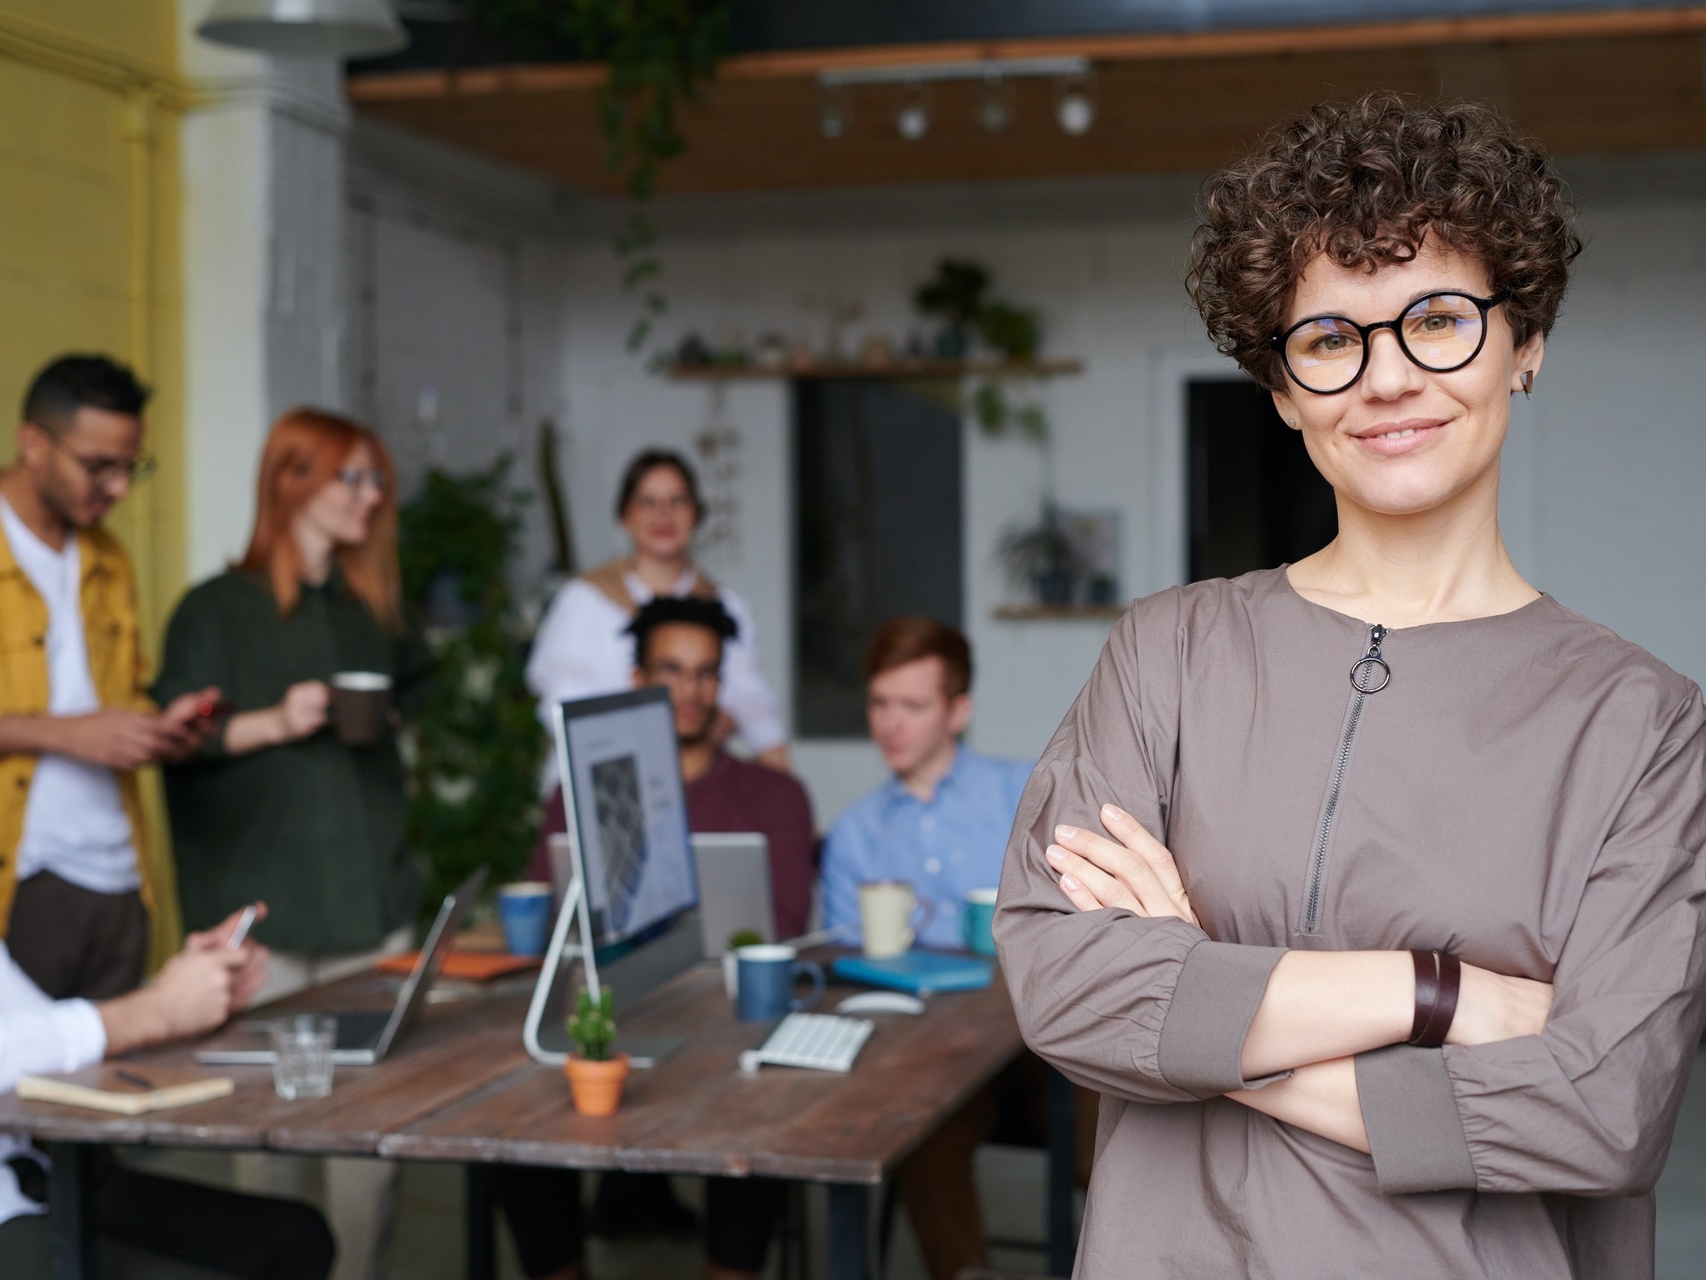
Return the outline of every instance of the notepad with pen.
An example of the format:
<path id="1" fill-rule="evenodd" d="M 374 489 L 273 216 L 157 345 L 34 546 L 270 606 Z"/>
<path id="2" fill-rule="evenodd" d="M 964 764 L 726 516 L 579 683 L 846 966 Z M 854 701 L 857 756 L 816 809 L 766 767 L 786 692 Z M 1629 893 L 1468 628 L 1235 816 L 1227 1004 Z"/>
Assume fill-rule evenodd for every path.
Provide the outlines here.
<path id="1" fill-rule="evenodd" d="M 988 961 L 971 956 L 914 949 L 897 956 L 875 959 L 859 955 L 838 957 L 831 965 L 835 977 L 854 982 L 927 996 L 934 993 L 982 989 L 991 984 L 992 970 Z"/>
<path id="2" fill-rule="evenodd" d="M 25 1076 L 19 1079 L 15 1092 L 20 1099 L 63 1104 L 131 1116 L 217 1099 L 231 1094 L 236 1086 L 230 1076 L 207 1076 L 194 1071 L 160 1069 L 155 1067 L 130 1069 L 109 1064 L 58 1075 Z"/>

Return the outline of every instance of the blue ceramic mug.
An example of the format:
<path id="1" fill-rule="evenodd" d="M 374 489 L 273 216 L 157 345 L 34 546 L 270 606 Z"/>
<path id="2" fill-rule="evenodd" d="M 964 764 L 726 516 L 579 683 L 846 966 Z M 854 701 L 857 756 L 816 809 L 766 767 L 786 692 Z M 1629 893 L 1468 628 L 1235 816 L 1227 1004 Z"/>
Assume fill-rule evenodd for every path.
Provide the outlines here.
<path id="1" fill-rule="evenodd" d="M 788 1013 L 814 1007 L 823 996 L 826 983 L 824 970 L 815 963 L 798 960 L 794 947 L 777 944 L 762 944 L 737 948 L 734 953 L 737 973 L 736 1015 L 743 1021 L 776 1021 Z M 813 987 L 811 994 L 803 999 L 793 996 L 794 983 L 799 976 L 809 979 Z"/>
<path id="2" fill-rule="evenodd" d="M 980 955 L 994 956 L 996 952 L 992 930 L 993 919 L 996 907 L 997 889 L 974 889 L 967 894 L 962 913 L 962 939 L 967 950 Z"/>

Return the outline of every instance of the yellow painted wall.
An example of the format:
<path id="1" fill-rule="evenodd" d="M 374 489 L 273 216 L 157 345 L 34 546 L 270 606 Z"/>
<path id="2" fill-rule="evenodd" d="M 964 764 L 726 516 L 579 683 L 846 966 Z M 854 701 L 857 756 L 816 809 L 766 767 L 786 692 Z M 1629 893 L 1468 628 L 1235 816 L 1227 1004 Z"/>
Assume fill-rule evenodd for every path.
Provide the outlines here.
<path id="1" fill-rule="evenodd" d="M 156 654 L 165 615 L 185 583 L 182 399 L 179 116 L 190 95 L 177 73 L 175 0 L 0 0 L 0 460 L 11 458 L 15 443 L 14 423 L 27 381 L 51 356 L 71 350 L 108 352 L 132 365 L 157 390 L 148 414 L 148 448 L 161 462 L 158 471 L 113 514 L 112 527 L 129 547 L 137 572 L 145 637 Z M 179 926 L 156 788 L 152 783 L 157 882 L 165 889 L 156 918 L 156 948 L 174 945 Z"/>

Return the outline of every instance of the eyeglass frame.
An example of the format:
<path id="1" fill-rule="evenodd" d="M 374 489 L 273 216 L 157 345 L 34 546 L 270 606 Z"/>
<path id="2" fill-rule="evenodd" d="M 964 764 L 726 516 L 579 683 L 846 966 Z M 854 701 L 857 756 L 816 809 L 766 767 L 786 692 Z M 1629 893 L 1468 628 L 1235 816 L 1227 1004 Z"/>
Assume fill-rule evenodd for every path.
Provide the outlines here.
<path id="1" fill-rule="evenodd" d="M 153 455 L 143 452 L 128 460 L 110 458 L 96 461 L 85 458 L 67 445 L 56 431 L 30 420 L 25 423 L 40 431 L 54 447 L 60 449 L 81 468 L 91 484 L 98 486 L 109 485 L 122 479 L 128 485 L 136 485 L 150 477 L 157 468 L 158 462 Z"/>
<path id="2" fill-rule="evenodd" d="M 388 480 L 384 472 L 376 467 L 368 468 L 344 467 L 334 473 L 334 478 L 353 492 L 359 492 L 363 486 L 370 486 L 383 495 L 388 491 Z"/>
<path id="3" fill-rule="evenodd" d="M 1413 364 L 1427 372 L 1446 373 L 1458 371 L 1473 362 L 1483 352 L 1489 331 L 1488 316 L 1493 308 L 1509 301 L 1511 294 L 1507 289 L 1484 298 L 1460 290 L 1446 289 L 1433 291 L 1411 301 L 1400 315 L 1390 320 L 1363 325 L 1346 316 L 1333 313 L 1323 313 L 1301 319 L 1281 333 L 1270 336 L 1269 343 L 1276 353 L 1287 376 L 1300 388 L 1313 394 L 1326 395 L 1341 394 L 1357 384 L 1366 372 L 1372 347 L 1372 335 L 1383 328 L 1391 330 L 1403 355 Z M 1415 307 L 1434 298 L 1447 296 L 1462 298 L 1475 304 L 1480 315 L 1481 331 L 1475 348 L 1465 359 L 1454 365 L 1438 368 L 1424 364 L 1410 349 L 1399 326 Z M 1361 359 L 1356 373 L 1342 385 L 1330 390 L 1317 389 L 1303 382 L 1291 367 L 1286 351 L 1287 340 L 1305 325 L 1328 319 L 1343 322 L 1358 333 L 1362 346 Z"/>

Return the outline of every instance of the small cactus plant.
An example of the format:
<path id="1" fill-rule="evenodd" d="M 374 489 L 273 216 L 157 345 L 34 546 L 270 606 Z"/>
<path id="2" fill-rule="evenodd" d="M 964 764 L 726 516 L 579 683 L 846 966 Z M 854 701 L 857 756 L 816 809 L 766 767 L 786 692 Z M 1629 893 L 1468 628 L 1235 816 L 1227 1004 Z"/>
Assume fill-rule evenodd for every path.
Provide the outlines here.
<path id="1" fill-rule="evenodd" d="M 596 1002 L 588 990 L 583 988 L 578 994 L 575 1014 L 566 1021 L 566 1031 L 584 1060 L 596 1062 L 609 1061 L 612 1056 L 616 1035 L 616 1026 L 614 1016 L 614 993 L 610 987 L 604 986 Z"/>
<path id="2" fill-rule="evenodd" d="M 764 940 L 761 934 L 755 929 L 743 928 L 732 933 L 728 941 L 727 949 L 733 951 L 745 946 L 762 944 Z"/>

